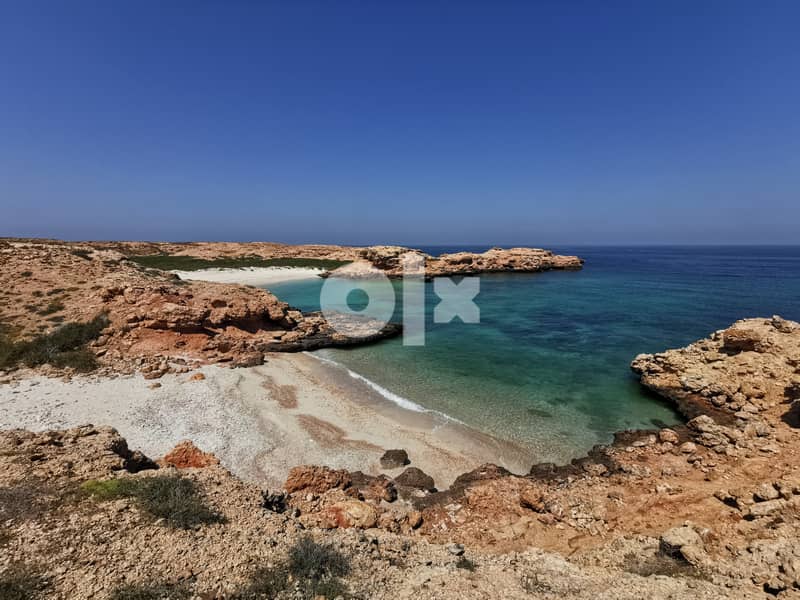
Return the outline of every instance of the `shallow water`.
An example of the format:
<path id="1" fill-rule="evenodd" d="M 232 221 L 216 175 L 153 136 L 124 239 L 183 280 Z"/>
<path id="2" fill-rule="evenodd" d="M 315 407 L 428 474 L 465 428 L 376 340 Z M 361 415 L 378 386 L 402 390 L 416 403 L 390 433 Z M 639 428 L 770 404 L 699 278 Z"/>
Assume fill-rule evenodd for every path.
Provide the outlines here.
<path id="1" fill-rule="evenodd" d="M 644 391 L 628 368 L 636 354 L 682 346 L 744 317 L 780 315 L 800 321 L 800 247 L 577 247 L 556 249 L 560 253 L 578 254 L 587 260 L 583 271 L 530 274 L 481 275 L 481 290 L 475 301 L 482 311 L 480 324 L 433 324 L 432 311 L 438 300 L 429 284 L 426 288 L 427 339 L 425 347 L 404 347 L 400 338 L 365 347 L 321 350 L 318 354 L 339 363 L 396 394 L 426 408 L 440 411 L 490 434 L 527 445 L 543 460 L 565 461 L 584 452 L 593 445 L 610 441 L 615 430 L 673 424 L 679 419 L 670 406 Z M 318 310 L 321 279 L 269 285 L 280 298 L 304 310 Z M 459 248 L 423 248 L 433 254 L 464 249 L 483 251 L 481 247 Z"/>

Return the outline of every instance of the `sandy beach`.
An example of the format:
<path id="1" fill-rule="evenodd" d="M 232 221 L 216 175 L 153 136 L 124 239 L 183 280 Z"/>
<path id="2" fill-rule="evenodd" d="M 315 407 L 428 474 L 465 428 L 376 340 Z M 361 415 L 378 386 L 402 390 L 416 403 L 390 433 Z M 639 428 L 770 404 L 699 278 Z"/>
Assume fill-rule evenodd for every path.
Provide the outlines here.
<path id="1" fill-rule="evenodd" d="M 325 271 L 321 269 L 293 267 L 245 267 L 247 268 L 223 269 L 218 268 L 189 271 L 174 270 L 170 271 L 184 280 L 206 281 L 224 283 L 236 283 L 255 286 L 267 285 L 281 282 L 315 278 Z"/>
<path id="2" fill-rule="evenodd" d="M 203 450 L 214 452 L 235 475 L 272 488 L 281 486 L 290 468 L 300 464 L 322 464 L 336 468 L 394 475 L 401 471 L 382 471 L 379 460 L 385 449 L 400 448 L 407 450 L 413 464 L 432 476 L 439 488 L 447 488 L 456 476 L 489 461 L 519 473 L 526 473 L 535 458 L 522 448 L 491 438 L 436 413 L 407 410 L 387 400 L 366 383 L 349 376 L 346 370 L 323 362 L 308 354 L 271 354 L 263 366 L 245 369 L 232 369 L 210 366 L 203 368 L 204 380 L 190 380 L 192 374 L 168 375 L 159 380 L 160 387 L 151 388 L 152 382 L 137 376 L 111 378 L 76 377 L 71 381 L 36 377 L 0 387 L 0 429 L 23 428 L 35 431 L 76 426 L 85 423 L 112 425 L 127 438 L 130 446 L 152 457 L 162 456 L 181 440 L 190 439 Z"/>

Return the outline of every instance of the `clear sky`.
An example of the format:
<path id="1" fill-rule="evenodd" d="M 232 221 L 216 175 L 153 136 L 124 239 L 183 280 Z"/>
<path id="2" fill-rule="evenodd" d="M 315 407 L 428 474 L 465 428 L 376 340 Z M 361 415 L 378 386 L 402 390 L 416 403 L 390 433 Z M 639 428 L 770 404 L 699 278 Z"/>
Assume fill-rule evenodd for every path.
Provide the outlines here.
<path id="1" fill-rule="evenodd" d="M 371 2 L 75 1 L 0 1 L 0 235 L 98 239 L 203 239 L 425 244 L 799 243 L 800 217 L 800 2 L 712 1 Z"/>

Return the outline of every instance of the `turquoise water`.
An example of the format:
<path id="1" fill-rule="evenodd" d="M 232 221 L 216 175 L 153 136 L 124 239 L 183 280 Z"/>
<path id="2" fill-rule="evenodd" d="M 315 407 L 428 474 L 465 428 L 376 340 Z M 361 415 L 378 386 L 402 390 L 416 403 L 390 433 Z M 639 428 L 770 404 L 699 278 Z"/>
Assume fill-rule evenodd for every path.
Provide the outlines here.
<path id="1" fill-rule="evenodd" d="M 598 443 L 610 442 L 613 432 L 628 428 L 651 428 L 680 420 L 670 406 L 643 390 L 628 368 L 636 354 L 683 346 L 742 317 L 779 315 L 800 321 L 800 247 L 722 248 L 601 248 L 557 248 L 560 253 L 578 254 L 587 260 L 583 271 L 484 275 L 476 302 L 482 311 L 480 324 L 433 324 L 432 313 L 437 300 L 429 284 L 426 291 L 427 337 L 425 347 L 404 347 L 400 338 L 353 349 L 325 349 L 319 353 L 426 409 L 437 410 L 495 436 L 518 442 L 534 450 L 541 460 L 567 461 Z M 280 298 L 304 310 L 317 310 L 321 279 L 269 286 Z M 425 248 L 429 252 L 453 251 L 457 248 Z"/>

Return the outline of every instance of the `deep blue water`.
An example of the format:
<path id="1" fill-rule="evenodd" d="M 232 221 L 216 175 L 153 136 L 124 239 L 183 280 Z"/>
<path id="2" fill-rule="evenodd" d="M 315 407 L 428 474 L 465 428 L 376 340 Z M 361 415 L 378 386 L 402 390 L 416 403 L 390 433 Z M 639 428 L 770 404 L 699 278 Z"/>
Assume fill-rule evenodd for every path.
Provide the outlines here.
<path id="1" fill-rule="evenodd" d="M 494 435 L 519 442 L 536 450 L 542 460 L 564 460 L 584 452 L 594 444 L 609 442 L 615 430 L 677 422 L 678 418 L 670 406 L 644 391 L 630 372 L 629 363 L 640 352 L 655 352 L 688 344 L 741 318 L 777 314 L 800 321 L 800 247 L 567 247 L 554 250 L 587 259 L 583 271 L 530 274 L 481 275 L 481 291 L 475 300 L 481 310 L 480 324 L 433 324 L 431 315 L 437 300 L 429 284 L 427 291 L 428 330 L 425 347 L 404 347 L 398 338 L 363 348 L 323 350 L 320 354 L 343 365 L 399 395 L 429 409 L 440 411 Z M 305 310 L 317 310 L 321 279 L 269 286 L 282 299 Z M 432 254 L 465 249 L 483 251 L 486 247 L 422 248 Z"/>

